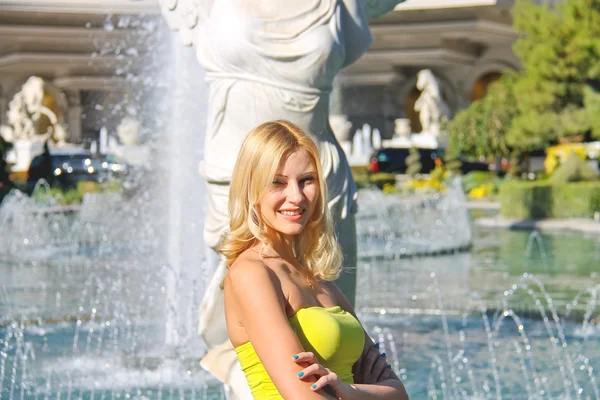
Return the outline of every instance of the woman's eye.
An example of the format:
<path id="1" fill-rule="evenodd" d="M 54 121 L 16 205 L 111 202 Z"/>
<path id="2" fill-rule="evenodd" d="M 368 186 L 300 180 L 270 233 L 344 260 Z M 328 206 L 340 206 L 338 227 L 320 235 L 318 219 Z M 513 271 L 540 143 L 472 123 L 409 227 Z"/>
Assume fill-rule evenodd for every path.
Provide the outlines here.
<path id="1" fill-rule="evenodd" d="M 308 177 L 303 179 L 299 182 L 303 183 L 312 182 L 314 181 L 314 178 L 312 177 Z"/>
<path id="2" fill-rule="evenodd" d="M 280 185 L 285 184 L 281 181 L 279 180 L 275 180 L 271 183 L 274 185 Z"/>

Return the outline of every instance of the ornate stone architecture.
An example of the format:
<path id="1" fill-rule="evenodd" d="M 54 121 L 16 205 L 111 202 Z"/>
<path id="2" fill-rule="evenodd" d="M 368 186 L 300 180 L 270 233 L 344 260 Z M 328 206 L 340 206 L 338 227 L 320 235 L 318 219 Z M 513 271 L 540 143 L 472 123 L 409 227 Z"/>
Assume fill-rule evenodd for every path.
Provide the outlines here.
<path id="1" fill-rule="evenodd" d="M 54 113 L 64 128 L 64 141 L 72 143 L 85 143 L 98 138 L 99 129 L 104 125 L 113 133 L 122 117 L 118 115 L 114 117 L 102 108 L 102 104 L 111 104 L 124 97 L 126 88 L 123 72 L 136 72 L 140 68 L 135 55 L 147 50 L 142 48 L 135 54 L 127 52 L 129 45 L 135 41 L 136 31 L 129 27 L 117 26 L 122 17 L 143 13 L 159 15 L 158 4 L 154 1 L 102 0 L 102 2 L 90 0 L 5 0 L 0 3 L 0 125 L 8 125 L 9 103 L 32 75 L 43 79 L 44 87 L 41 104 Z"/>
<path id="2" fill-rule="evenodd" d="M 520 64 L 510 48 L 516 36 L 511 27 L 510 8 L 513 2 L 509 0 L 407 0 L 390 13 L 370 21 L 373 42 L 368 53 L 337 76 L 332 113 L 340 115 L 352 123 L 351 134 L 367 123 L 380 131 L 384 139 L 392 138 L 394 130 L 394 121 L 399 118 L 409 118 L 413 132 L 421 132 L 420 117 L 413 107 L 420 94 L 416 86 L 417 71 L 429 68 L 439 80 L 443 99 L 448 104 L 451 116 L 472 101 L 485 95 L 488 85 L 495 80 L 504 69 L 518 69 Z M 111 102 L 124 96 L 123 69 L 138 70 L 135 53 L 102 51 L 98 46 L 126 44 L 135 33 L 132 29 L 117 26 L 120 17 L 135 14 L 160 14 L 159 0 L 105 0 L 101 2 L 90 0 L 4 0 L 0 6 L 0 123 L 6 124 L 9 101 L 31 75 L 38 75 L 65 97 L 66 107 L 63 118 L 70 143 L 97 140 L 99 129 L 105 124 L 110 132 L 114 132 L 122 117 L 106 120 L 108 113 L 95 109 L 96 103 Z M 138 47 L 139 54 L 148 50 Z"/>
<path id="3" fill-rule="evenodd" d="M 417 87 L 417 73 L 425 68 L 431 70 L 440 84 L 441 96 L 448 106 L 451 116 L 474 100 L 485 95 L 488 85 L 496 79 L 503 70 L 520 68 L 519 61 L 510 48 L 517 37 L 511 26 L 510 8 L 513 2 L 509 0 L 407 0 L 385 16 L 370 21 L 373 43 L 366 55 L 343 72 L 338 80 L 342 94 L 338 97 L 342 104 L 336 106 L 353 124 L 353 130 L 359 129 L 365 122 L 380 130 L 384 139 L 391 138 L 394 132 L 394 121 L 399 118 L 408 118 L 413 132 L 422 131 L 419 113 L 413 109 L 421 91 Z"/>

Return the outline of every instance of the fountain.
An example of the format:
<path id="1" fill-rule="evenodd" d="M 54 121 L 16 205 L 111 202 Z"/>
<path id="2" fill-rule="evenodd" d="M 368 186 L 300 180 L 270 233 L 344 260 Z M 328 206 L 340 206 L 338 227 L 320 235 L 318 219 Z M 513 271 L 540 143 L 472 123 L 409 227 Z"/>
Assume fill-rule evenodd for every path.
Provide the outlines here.
<path id="1" fill-rule="evenodd" d="M 145 31 L 154 33 L 146 40 L 157 40 L 172 62 L 161 71 L 149 70 L 149 82 L 140 92 L 156 106 L 140 113 L 143 135 L 157 161 L 117 194 L 86 197 L 79 212 L 49 213 L 54 200 L 44 194 L 49 187 L 39 182 L 33 199 L 15 191 L 0 205 L 0 399 L 223 399 L 222 385 L 199 367 L 199 359 L 204 349 L 195 334 L 198 304 L 211 272 L 203 266 L 202 223 L 204 211 L 199 202 L 204 186 L 196 171 L 201 152 L 202 136 L 195 133 L 203 123 L 203 89 L 189 82 L 201 82 L 193 51 L 179 46 L 179 39 L 152 21 L 137 22 Z M 600 260 L 600 239 L 571 235 L 549 236 L 472 228 L 457 182 L 445 193 L 404 200 L 371 191 L 360 192 L 358 222 L 358 313 L 372 337 L 379 342 L 396 372 L 403 379 L 412 398 L 452 399 L 471 398 L 550 398 L 583 399 L 600 397 L 597 368 L 600 364 L 598 316 L 599 277 L 593 266 Z M 542 251 L 545 266 L 539 266 L 534 244 Z M 163 95 L 167 87 L 173 94 L 168 101 Z"/>

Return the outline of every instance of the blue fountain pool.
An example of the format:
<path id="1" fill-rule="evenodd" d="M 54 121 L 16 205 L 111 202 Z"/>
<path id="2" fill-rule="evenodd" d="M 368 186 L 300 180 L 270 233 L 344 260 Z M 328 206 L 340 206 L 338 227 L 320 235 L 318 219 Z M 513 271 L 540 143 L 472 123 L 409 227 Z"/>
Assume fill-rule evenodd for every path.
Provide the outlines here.
<path id="1" fill-rule="evenodd" d="M 591 399 L 599 397 L 600 335 L 598 300 L 600 285 L 597 266 L 600 256 L 600 238 L 573 233 L 549 234 L 485 229 L 473 227 L 473 247 L 467 251 L 428 257 L 408 257 L 404 254 L 375 256 L 364 253 L 359 265 L 357 307 L 362 320 L 374 339 L 378 341 L 414 399 L 493 398 L 498 399 L 556 398 Z M 0 399 L 144 399 L 224 399 L 220 385 L 198 367 L 199 348 L 196 353 L 179 350 L 153 351 L 164 330 L 164 322 L 154 314 L 163 315 L 164 290 L 158 269 L 136 267 L 123 274 L 117 263 L 79 261 L 72 257 L 66 265 L 49 259 L 35 263 L 3 258 L 0 267 L 2 282 L 0 344 Z"/>

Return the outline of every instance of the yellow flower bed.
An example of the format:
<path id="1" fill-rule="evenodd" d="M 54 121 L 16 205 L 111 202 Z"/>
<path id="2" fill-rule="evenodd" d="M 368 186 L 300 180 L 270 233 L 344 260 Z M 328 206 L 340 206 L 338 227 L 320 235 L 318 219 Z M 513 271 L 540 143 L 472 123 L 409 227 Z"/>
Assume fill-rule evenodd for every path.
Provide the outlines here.
<path id="1" fill-rule="evenodd" d="M 494 185 L 491 183 L 485 183 L 474 188 L 469 191 L 468 196 L 471 198 L 479 200 L 491 195 L 493 193 L 493 189 Z"/>
<path id="2" fill-rule="evenodd" d="M 432 190 L 444 192 L 448 190 L 447 189 L 442 182 L 436 179 L 412 179 L 414 180 L 409 180 L 404 183 L 404 188 L 417 191 L 428 191 Z"/>
<path id="3" fill-rule="evenodd" d="M 547 173 L 550 174 L 573 153 L 577 154 L 582 160 L 586 160 L 587 156 L 587 150 L 585 144 L 575 143 L 570 143 L 568 144 L 563 144 L 550 147 L 546 149 L 546 157 L 544 162 L 544 166 Z"/>
<path id="4" fill-rule="evenodd" d="M 449 178 L 449 173 L 442 165 L 437 165 L 431 172 L 428 179 L 413 179 L 406 181 L 403 185 L 405 189 L 416 191 L 431 191 L 446 192 L 447 188 L 443 183 Z"/>

